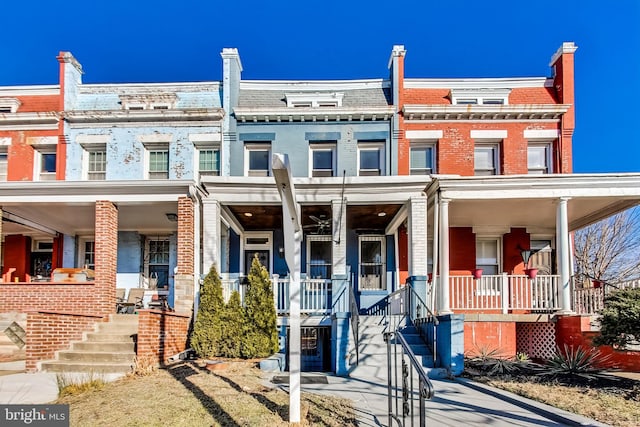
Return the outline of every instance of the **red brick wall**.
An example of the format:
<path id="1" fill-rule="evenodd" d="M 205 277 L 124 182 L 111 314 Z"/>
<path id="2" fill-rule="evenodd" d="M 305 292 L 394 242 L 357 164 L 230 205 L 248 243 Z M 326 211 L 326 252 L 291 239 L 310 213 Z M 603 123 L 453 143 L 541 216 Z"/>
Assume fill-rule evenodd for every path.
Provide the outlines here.
<path id="1" fill-rule="evenodd" d="M 26 368 L 28 372 L 36 372 L 37 362 L 45 360 L 53 359 L 56 351 L 69 348 L 70 342 L 82 340 L 83 332 L 91 330 L 95 323 L 102 320 L 100 316 L 90 315 L 83 315 L 68 313 L 49 311 L 41 311 L 27 313 L 26 358 Z"/>
<path id="2" fill-rule="evenodd" d="M 161 364 L 166 363 L 167 358 L 172 356 L 186 349 L 190 320 L 190 316 L 176 313 L 153 310 L 140 310 L 138 313 L 139 325 L 138 330 L 137 353 L 138 358 L 148 357 Z"/>
<path id="3" fill-rule="evenodd" d="M 511 231 L 503 236 L 503 267 L 504 271 L 510 274 L 524 274 L 525 267 L 522 258 L 521 253 L 519 248 L 526 249 L 530 249 L 530 237 L 525 228 L 512 228 Z"/>
<path id="4" fill-rule="evenodd" d="M 55 95 L 45 95 L 23 96 L 19 96 L 17 97 L 21 103 L 17 112 L 53 112 L 58 111 L 60 95 Z"/>
<path id="5" fill-rule="evenodd" d="M 556 327 L 556 343 L 560 348 L 564 348 L 564 345 L 576 347 L 579 346 L 588 350 L 593 348 L 592 341 L 598 333 L 591 331 L 591 316 L 558 316 Z M 640 372 L 640 351 L 619 351 L 615 350 L 610 346 L 600 346 L 598 348 L 604 356 L 608 356 L 607 367 L 612 367 L 627 371 Z"/>
<path id="6" fill-rule="evenodd" d="M 92 311 L 97 314 L 106 315 L 113 312 L 116 300 L 115 296 L 117 263 L 117 246 L 118 214 L 117 209 L 113 203 L 109 201 L 97 201 L 95 209 L 95 284 L 96 300 Z"/>
<path id="7" fill-rule="evenodd" d="M 501 356 L 511 357 L 516 354 L 516 322 L 478 322 L 464 321 L 464 353 L 476 354 L 481 350 L 490 351 L 496 349 Z"/>
<path id="8" fill-rule="evenodd" d="M 194 274 L 194 268 L 194 203 L 189 197 L 182 197 L 178 199 L 178 224 L 177 247 L 177 274 Z"/>
<path id="9" fill-rule="evenodd" d="M 93 282 L 67 283 L 63 284 L 37 283 L 0 284 L 0 312 L 22 312 L 44 310 L 53 310 L 89 315 L 94 315 L 97 298 L 96 288 Z M 109 311 L 115 312 L 115 300 Z"/>
<path id="10" fill-rule="evenodd" d="M 437 141 L 436 160 L 437 172 L 443 174 L 458 174 L 464 176 L 474 176 L 474 152 L 475 140 L 471 138 L 471 130 L 506 130 L 508 135 L 500 144 L 500 173 L 504 175 L 519 174 L 526 174 L 528 170 L 527 153 L 528 141 L 524 137 L 524 130 L 553 129 L 558 129 L 558 125 L 554 123 L 493 123 L 489 121 L 485 123 L 436 123 L 425 124 L 408 123 L 401 119 L 401 124 L 404 128 L 399 137 L 399 175 L 409 175 L 409 154 L 410 142 L 404 135 L 407 130 L 443 130 L 443 137 Z M 557 166 L 554 165 L 554 171 L 558 171 Z"/>
<path id="11" fill-rule="evenodd" d="M 476 264 L 475 235 L 473 232 L 471 227 L 451 227 L 449 230 L 449 236 L 450 240 L 449 244 L 450 252 L 450 257 L 449 261 L 450 265 L 450 270 L 453 272 L 462 270 L 465 273 L 469 274 L 475 268 Z"/>

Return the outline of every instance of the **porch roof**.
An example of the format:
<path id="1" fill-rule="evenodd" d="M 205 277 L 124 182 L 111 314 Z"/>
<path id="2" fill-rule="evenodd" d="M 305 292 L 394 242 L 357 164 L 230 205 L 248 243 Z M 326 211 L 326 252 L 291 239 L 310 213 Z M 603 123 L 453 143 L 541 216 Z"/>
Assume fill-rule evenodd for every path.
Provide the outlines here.
<path id="1" fill-rule="evenodd" d="M 640 173 L 611 173 L 609 174 L 575 174 L 519 175 L 483 177 L 466 177 L 446 175 L 433 175 L 434 180 L 427 189 L 427 195 L 432 201 L 437 193 L 441 199 L 450 199 L 449 212 L 449 221 L 451 226 L 458 227 L 465 226 L 491 228 L 526 227 L 530 233 L 554 232 L 556 223 L 556 207 L 558 199 L 568 198 L 568 213 L 569 229 L 574 230 L 598 221 L 640 203 Z"/>
<path id="2" fill-rule="evenodd" d="M 0 182 L 0 205 L 3 211 L 3 221 L 2 234 L 37 234 L 54 235 L 58 233 L 76 235 L 93 233 L 95 226 L 95 201 L 108 200 L 117 204 L 119 213 L 118 224 L 119 230 L 156 231 L 168 231 L 176 229 L 176 224 L 167 220 L 166 213 L 177 213 L 177 198 L 185 196 L 192 196 L 196 193 L 195 182 L 191 180 L 171 181 L 89 181 Z"/>

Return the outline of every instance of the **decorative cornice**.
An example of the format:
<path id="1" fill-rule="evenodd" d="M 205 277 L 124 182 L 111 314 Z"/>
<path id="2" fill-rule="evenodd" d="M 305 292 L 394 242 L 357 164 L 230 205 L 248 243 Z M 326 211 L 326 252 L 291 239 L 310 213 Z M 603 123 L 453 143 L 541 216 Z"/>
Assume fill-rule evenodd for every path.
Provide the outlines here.
<path id="1" fill-rule="evenodd" d="M 106 84 L 83 84 L 78 87 L 81 94 L 106 94 L 129 95 L 155 95 L 164 93 L 187 92 L 201 92 L 205 91 L 214 92 L 219 91 L 221 86 L 220 82 L 215 81 L 211 82 L 198 82 L 150 83 L 128 83 Z"/>
<path id="2" fill-rule="evenodd" d="M 305 107 L 295 108 L 280 107 L 282 108 L 261 108 L 237 107 L 233 109 L 237 120 L 241 122 L 299 122 L 346 121 L 388 121 L 393 114 L 393 107 L 369 107 L 365 108 L 349 107 L 337 107 L 339 108 L 327 107 L 309 108 Z"/>
<path id="3" fill-rule="evenodd" d="M 579 48 L 573 43 L 575 42 L 563 42 L 563 43 L 559 49 L 555 52 L 550 61 L 549 66 L 552 67 L 563 54 L 572 54 Z"/>
<path id="4" fill-rule="evenodd" d="M 12 86 L 0 87 L 0 97 L 34 96 L 41 96 L 60 95 L 60 89 L 59 85 L 34 85 L 32 86 Z"/>
<path id="5" fill-rule="evenodd" d="M 511 120 L 515 121 L 522 120 L 558 119 L 569 110 L 570 105 L 560 104 L 526 104 L 504 105 L 452 105 L 448 104 L 436 105 L 404 105 L 402 110 L 405 120 L 439 121 L 440 120 Z"/>
<path id="6" fill-rule="evenodd" d="M 33 126 L 34 127 L 42 128 L 42 126 L 53 125 L 57 126 L 59 119 L 59 114 L 56 112 L 24 112 L 22 113 L 0 113 L 0 129 L 12 129 L 21 130 L 28 129 Z"/>
<path id="7" fill-rule="evenodd" d="M 404 80 L 404 89 L 491 89 L 548 87 L 553 87 L 553 79 L 545 77 L 531 77 L 527 78 L 479 78 L 423 79 L 413 78 Z"/>
<path id="8" fill-rule="evenodd" d="M 221 121 L 224 116 L 224 111 L 220 108 L 214 109 L 195 109 L 173 110 L 98 110 L 66 111 L 62 113 L 63 118 L 71 124 L 96 123 L 96 124 L 115 123 L 182 122 L 207 121 Z"/>

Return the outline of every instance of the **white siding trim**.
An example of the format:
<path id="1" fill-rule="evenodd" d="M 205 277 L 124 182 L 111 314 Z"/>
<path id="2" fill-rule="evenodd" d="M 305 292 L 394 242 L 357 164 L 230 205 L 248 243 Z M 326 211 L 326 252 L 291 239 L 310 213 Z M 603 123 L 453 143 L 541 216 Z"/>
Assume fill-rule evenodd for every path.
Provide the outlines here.
<path id="1" fill-rule="evenodd" d="M 443 138 L 443 130 L 409 130 L 405 132 L 405 139 L 439 139 Z"/>

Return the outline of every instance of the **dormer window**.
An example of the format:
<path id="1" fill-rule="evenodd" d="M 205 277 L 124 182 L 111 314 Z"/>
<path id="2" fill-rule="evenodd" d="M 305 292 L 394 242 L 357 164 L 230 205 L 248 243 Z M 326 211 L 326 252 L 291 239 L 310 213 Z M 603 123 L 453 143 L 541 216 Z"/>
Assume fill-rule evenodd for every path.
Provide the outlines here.
<path id="1" fill-rule="evenodd" d="M 307 92 L 301 93 L 288 93 L 284 95 L 287 103 L 287 107 L 300 108 L 332 108 L 341 107 L 343 101 L 344 93 L 336 92 L 325 93 L 315 92 L 313 93 Z"/>
<path id="2" fill-rule="evenodd" d="M 175 94 L 150 94 L 128 95 L 122 94 L 120 98 L 123 109 L 131 111 L 148 110 L 166 110 L 175 108 L 177 98 Z"/>
<path id="3" fill-rule="evenodd" d="M 16 113 L 18 109 L 21 104 L 19 100 L 15 98 L 0 98 L 0 113 Z"/>
<path id="4" fill-rule="evenodd" d="M 450 94 L 451 101 L 453 105 L 508 105 L 508 99 L 511 89 L 451 89 Z"/>

